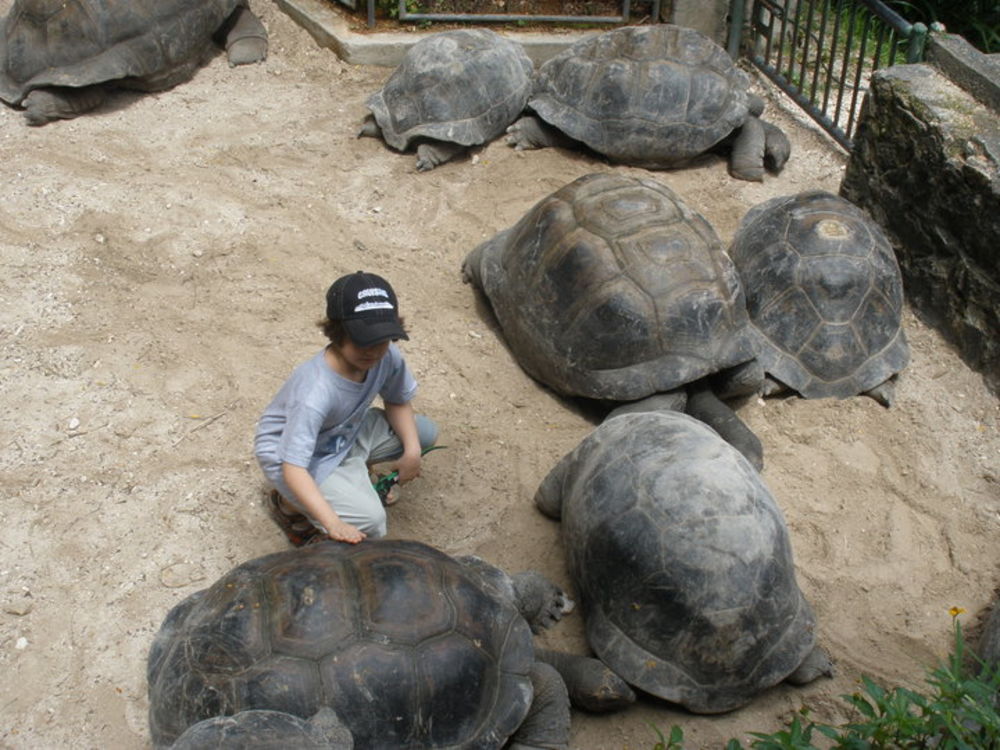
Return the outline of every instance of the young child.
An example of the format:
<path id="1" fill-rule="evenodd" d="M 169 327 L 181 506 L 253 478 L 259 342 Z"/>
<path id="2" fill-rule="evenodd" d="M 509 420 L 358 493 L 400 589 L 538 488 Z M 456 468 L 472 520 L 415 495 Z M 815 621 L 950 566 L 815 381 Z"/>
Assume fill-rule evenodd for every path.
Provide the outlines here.
<path id="1" fill-rule="evenodd" d="M 409 338 L 398 314 L 397 297 L 388 282 L 378 275 L 360 271 L 337 279 L 326 293 L 326 318 L 319 324 L 330 343 L 311 359 L 297 367 L 266 408 L 257 425 L 254 444 L 257 460 L 274 489 L 269 498 L 270 514 L 294 544 L 304 544 L 318 533 L 349 544 L 386 535 L 386 509 L 370 481 L 369 465 L 394 460 L 400 484 L 420 475 L 422 451 L 435 443 L 438 429 L 432 420 L 414 414 L 411 401 L 418 387 L 394 341 Z M 370 406 L 377 395 L 381 397 L 385 409 Z"/>

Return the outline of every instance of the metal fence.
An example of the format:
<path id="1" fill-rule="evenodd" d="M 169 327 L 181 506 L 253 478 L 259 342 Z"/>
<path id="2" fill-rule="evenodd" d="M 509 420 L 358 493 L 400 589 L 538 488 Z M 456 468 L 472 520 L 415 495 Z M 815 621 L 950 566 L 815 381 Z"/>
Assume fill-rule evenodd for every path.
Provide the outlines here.
<path id="1" fill-rule="evenodd" d="M 531 22 L 625 24 L 632 20 L 631 9 L 631 0 L 622 0 L 620 14 L 616 16 L 580 15 L 487 14 L 475 13 L 456 14 L 411 12 L 406 9 L 407 0 L 398 0 L 398 19 L 406 21 L 485 22 L 516 22 L 520 21 Z M 659 18 L 660 0 L 654 0 L 650 18 Z"/>
<path id="2" fill-rule="evenodd" d="M 520 22 L 538 22 L 570 24 L 581 23 L 614 24 L 627 24 L 633 21 L 631 0 L 621 0 L 621 10 L 619 15 L 606 16 L 598 15 L 557 15 L 490 13 L 431 13 L 408 10 L 408 0 L 398 0 L 397 17 L 400 21 L 429 22 L 513 23 Z M 366 3 L 368 26 L 375 27 L 375 0 L 364 0 Z M 654 19 L 659 18 L 660 8 L 660 0 L 653 0 L 649 17 Z M 337 0 L 342 4 L 355 10 L 363 0 Z"/>
<path id="3" fill-rule="evenodd" d="M 744 24 L 746 0 L 732 0 L 729 51 L 735 60 L 741 53 L 787 94 L 844 148 L 850 150 L 860 108 L 872 72 L 893 64 L 922 61 L 927 29 L 922 23 L 911 24 L 877 0 L 753 0 L 749 17 Z"/>
<path id="4" fill-rule="evenodd" d="M 744 56 L 789 96 L 843 147 L 850 151 L 860 109 L 872 72 L 893 64 L 921 62 L 928 29 L 923 23 L 911 24 L 879 0 L 731 0 L 729 52 L 734 59 Z M 622 0 L 620 15 L 554 15 L 411 12 L 412 0 L 398 0 L 398 20 L 421 22 L 527 22 L 628 24 L 634 21 L 632 0 Z M 375 26 L 375 0 L 337 0 L 353 9 L 366 1 L 369 26 Z M 647 18 L 660 19 L 660 0 L 653 1 Z"/>

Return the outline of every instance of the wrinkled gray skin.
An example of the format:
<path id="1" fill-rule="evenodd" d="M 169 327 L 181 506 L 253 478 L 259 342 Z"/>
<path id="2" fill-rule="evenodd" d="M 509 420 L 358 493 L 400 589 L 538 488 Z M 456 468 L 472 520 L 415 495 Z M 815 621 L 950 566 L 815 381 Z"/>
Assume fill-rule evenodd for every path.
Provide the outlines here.
<path id="1" fill-rule="evenodd" d="M 155 748 L 197 748 L 204 737 L 234 743 L 240 737 L 253 747 L 290 747 L 301 741 L 312 747 L 348 748 L 347 730 L 357 747 L 425 749 L 466 746 L 528 750 L 556 750 L 569 746 L 570 704 L 566 686 L 556 668 L 536 658 L 531 635 L 555 623 L 573 606 L 561 589 L 534 572 L 509 576 L 477 558 L 455 559 L 421 543 L 399 540 L 374 540 L 357 546 L 328 542 L 265 556 L 240 565 L 209 588 L 191 595 L 170 611 L 151 647 L 148 666 L 151 735 Z M 587 666 L 587 680 L 603 681 L 609 671 L 596 659 L 575 657 Z"/>
<path id="2" fill-rule="evenodd" d="M 710 424 L 760 468 L 763 462 L 760 441 L 717 396 L 731 398 L 755 392 L 763 376 L 755 361 L 743 296 L 736 273 L 711 225 L 665 185 L 655 180 L 610 173 L 584 175 L 541 200 L 514 225 L 473 249 L 463 262 L 463 278 L 486 294 L 510 349 L 525 371 L 558 393 L 609 402 L 641 402 L 632 408 L 659 409 L 663 404 L 641 401 L 674 393 L 668 400 Z"/>
<path id="3" fill-rule="evenodd" d="M 735 66 L 725 50 L 695 30 L 668 24 L 624 27 L 586 37 L 541 65 L 537 71 L 527 114 L 508 129 L 508 143 L 519 150 L 553 146 L 570 147 L 582 144 L 616 162 L 655 169 L 683 166 L 705 152 L 726 146 L 730 151 L 730 174 L 742 180 L 762 181 L 766 167 L 777 173 L 790 156 L 790 142 L 779 128 L 758 118 L 764 109 L 764 101 L 748 93 L 749 78 Z"/>
<path id="4" fill-rule="evenodd" d="M 428 171 L 463 154 L 471 147 L 486 143 L 501 135 L 523 110 L 530 90 L 533 64 L 520 44 L 487 29 L 461 29 L 437 33 L 422 39 L 412 46 L 382 89 L 368 98 L 367 105 L 371 112 L 362 125 L 359 136 L 380 137 L 391 147 L 401 152 L 416 145 L 418 171 Z"/>
<path id="5" fill-rule="evenodd" d="M 755 469 L 734 449 L 698 420 L 675 412 L 625 414 L 606 420 L 556 465 L 539 486 L 534 502 L 545 515 L 560 520 L 568 570 L 581 602 L 589 645 L 601 660 L 633 686 L 698 713 L 720 713 L 741 707 L 762 691 L 784 680 L 799 684 L 833 673 L 828 656 L 816 645 L 814 616 L 796 583 L 790 541 L 782 513 Z"/>
<path id="6" fill-rule="evenodd" d="M 246 0 L 69 0 L 57 7 L 49 0 L 15 0 L 0 29 L 0 100 L 23 109 L 28 125 L 41 125 L 59 119 L 72 119 L 101 105 L 112 86 L 147 91 L 165 90 L 189 79 L 215 50 L 215 38 L 225 45 L 231 66 L 261 61 L 267 56 L 267 33 L 258 18 L 251 13 Z"/>
<path id="7" fill-rule="evenodd" d="M 291 747 L 297 750 L 354 750 L 354 744 L 350 732 L 331 709 L 324 707 L 308 721 L 284 712 L 265 710 L 247 710 L 232 716 L 216 717 L 199 722 L 186 730 L 172 746 L 171 750 L 286 750 Z"/>
<path id="8" fill-rule="evenodd" d="M 909 363 L 909 351 L 902 325 L 903 295 L 902 278 L 893 248 L 877 223 L 849 201 L 827 192 L 813 190 L 771 199 L 751 209 L 740 224 L 729 250 L 744 287 L 758 359 L 769 377 L 762 391 L 767 395 L 791 388 L 806 398 L 844 398 L 864 393 L 888 407 L 892 401 L 898 374 Z"/>
<path id="9" fill-rule="evenodd" d="M 992 604 L 992 609 L 981 634 L 976 649 L 977 656 L 983 660 L 985 669 L 1000 670 L 1000 598 Z"/>

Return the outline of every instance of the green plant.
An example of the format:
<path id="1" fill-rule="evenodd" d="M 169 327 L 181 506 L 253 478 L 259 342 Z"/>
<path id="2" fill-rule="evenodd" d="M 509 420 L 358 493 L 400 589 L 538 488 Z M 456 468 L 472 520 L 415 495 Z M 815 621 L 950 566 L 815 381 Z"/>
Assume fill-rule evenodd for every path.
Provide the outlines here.
<path id="1" fill-rule="evenodd" d="M 376 5 L 376 9 L 384 16 L 394 19 L 398 18 L 399 14 L 399 4 L 398 0 L 377 0 Z M 421 11 L 420 6 L 417 0 L 406 0 L 405 7 L 407 13 L 417 13 Z"/>
<path id="2" fill-rule="evenodd" d="M 944 24 L 948 32 L 962 35 L 972 44 L 982 51 L 988 53 L 1000 52 L 1000 4 L 994 0 L 964 0 L 960 3 L 953 0 L 888 0 L 888 5 L 912 22 L 920 21 L 928 25 L 936 22 Z"/>
<path id="3" fill-rule="evenodd" d="M 669 737 L 665 736 L 659 728 L 653 725 L 650 725 L 658 738 L 658 742 L 654 745 L 653 750 L 683 750 L 682 739 L 683 741 L 683 730 L 677 726 L 672 727 Z"/>
<path id="4" fill-rule="evenodd" d="M 808 708 L 802 709 L 780 730 L 770 734 L 752 732 L 751 750 L 818 750 L 813 737 L 823 742 L 822 747 L 845 750 L 914 750 L 925 748 L 940 750 L 985 750 L 1000 747 L 1000 713 L 998 707 L 1000 684 L 1000 665 L 985 664 L 967 649 L 958 616 L 965 610 L 952 608 L 955 648 L 944 664 L 928 672 L 926 681 L 931 690 L 927 695 L 899 687 L 888 690 L 866 677 L 862 677 L 860 691 L 842 697 L 854 709 L 857 719 L 840 727 L 810 720 Z M 675 725 L 666 744 L 662 733 L 657 730 L 660 740 L 653 750 L 682 750 L 684 733 Z M 744 750 L 740 740 L 730 739 L 725 750 Z"/>

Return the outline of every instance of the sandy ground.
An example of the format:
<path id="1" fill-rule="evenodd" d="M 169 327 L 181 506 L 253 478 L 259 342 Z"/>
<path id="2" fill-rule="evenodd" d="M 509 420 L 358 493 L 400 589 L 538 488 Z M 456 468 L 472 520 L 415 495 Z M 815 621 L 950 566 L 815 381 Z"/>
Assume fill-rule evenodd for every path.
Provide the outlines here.
<path id="1" fill-rule="evenodd" d="M 533 491 L 552 465 L 595 426 L 578 410 L 529 379 L 510 356 L 487 309 L 460 277 L 461 260 L 477 243 L 510 224 L 541 197 L 589 171 L 639 172 L 556 150 L 518 154 L 500 142 L 428 174 L 416 173 L 412 156 L 393 153 L 377 140 L 354 138 L 366 97 L 389 75 L 387 69 L 351 67 L 323 49 L 270 3 L 257 3 L 273 39 L 267 63 L 233 70 L 218 56 L 190 82 L 158 95 L 121 94 L 100 113 L 38 129 L 27 128 L 18 112 L 0 108 L 0 263 L 0 402 L 3 412 L 0 446 L 0 746 L 7 748 L 147 748 L 145 659 L 153 635 L 170 607 L 242 561 L 287 546 L 260 506 L 265 486 L 250 453 L 255 419 L 290 370 L 324 343 L 312 324 L 322 314 L 322 295 L 332 278 L 363 267 L 394 281 L 413 337 L 403 348 L 421 384 L 417 408 L 438 420 L 447 449 L 427 456 L 424 476 L 409 486 L 390 516 L 390 535 L 426 541 L 454 554 L 476 553 L 511 570 L 538 568 L 567 586 L 558 527 L 532 506 Z M 972 632 L 998 584 L 997 534 L 1000 529 L 998 402 L 937 334 L 907 314 L 912 360 L 891 411 L 868 399 L 753 401 L 740 411 L 766 445 L 765 479 L 788 517 L 801 586 L 817 612 L 820 639 L 834 656 L 839 674 L 801 689 L 779 686 L 734 714 L 699 718 L 652 699 L 614 716 L 574 715 L 574 749 L 651 748 L 654 726 L 683 725 L 690 747 L 719 747 L 730 737 L 777 727 L 803 704 L 828 722 L 846 718 L 840 695 L 854 690 L 861 674 L 915 688 L 950 647 L 952 605 L 967 609 L 961 621 Z M 746 209 L 769 197 L 813 187 L 838 189 L 845 157 L 821 135 L 771 101 L 771 117 L 789 131 L 796 151 L 782 174 L 755 185 L 733 181 L 720 160 L 658 176 L 707 216 L 727 244 Z M 581 623 L 574 614 L 542 638 L 546 644 L 584 651 Z"/>

